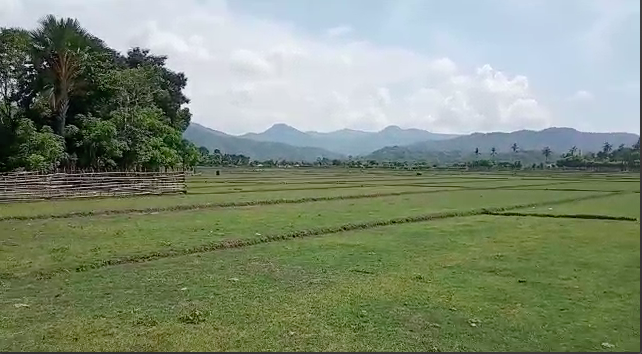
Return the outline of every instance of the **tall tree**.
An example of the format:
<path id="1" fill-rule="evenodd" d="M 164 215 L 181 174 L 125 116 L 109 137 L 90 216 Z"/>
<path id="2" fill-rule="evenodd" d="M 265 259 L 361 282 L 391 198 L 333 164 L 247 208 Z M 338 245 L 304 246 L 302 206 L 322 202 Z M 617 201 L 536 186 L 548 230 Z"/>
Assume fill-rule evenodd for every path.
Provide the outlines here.
<path id="1" fill-rule="evenodd" d="M 548 160 L 551 154 L 552 154 L 552 149 L 551 151 L 550 147 L 546 146 L 546 147 L 542 149 L 542 153 L 545 157 L 546 164 L 547 162 L 548 164 Z"/>
<path id="2" fill-rule="evenodd" d="M 71 96 L 78 90 L 80 85 L 81 63 L 94 39 L 74 18 L 58 19 L 52 15 L 48 15 L 40 20 L 39 27 L 31 32 L 31 37 L 33 44 L 32 58 L 34 66 L 38 73 L 39 84 L 44 90 L 44 94 L 48 99 L 55 116 L 54 130 L 59 135 L 64 135 L 68 110 Z"/>
<path id="3" fill-rule="evenodd" d="M 78 130 L 79 138 L 77 144 L 80 146 L 78 160 L 80 167 L 88 167 L 99 170 L 116 168 L 118 160 L 122 157 L 126 145 L 123 141 L 119 139 L 117 127 L 112 120 L 104 120 L 90 116 L 84 116 L 80 115 L 78 118 L 80 130 Z"/>
<path id="4" fill-rule="evenodd" d="M 605 142 L 603 145 L 603 147 L 602 151 L 607 155 L 612 151 L 613 146 L 609 142 Z"/>
<path id="5" fill-rule="evenodd" d="M 480 153 L 479 148 L 475 148 L 474 153 L 477 159 L 479 157 Z"/>
<path id="6" fill-rule="evenodd" d="M 180 153 L 182 167 L 191 167 L 196 166 L 199 161 L 200 157 L 199 151 L 194 144 L 186 139 L 182 139 L 180 145 L 179 153 Z"/>
<path id="7" fill-rule="evenodd" d="M 189 99 L 182 92 L 187 83 L 187 78 L 183 73 L 171 71 L 165 65 L 167 58 L 166 56 L 155 56 L 150 54 L 149 50 L 136 47 L 128 51 L 125 61 L 129 68 L 151 67 L 159 70 L 161 79 L 158 84 L 158 90 L 154 94 L 154 101 L 156 106 L 163 110 L 166 117 L 168 117 L 170 125 L 176 129 L 183 131 L 187 128 L 191 120 L 191 114 L 188 108 L 184 107 L 185 104 L 189 103 Z"/>
<path id="8" fill-rule="evenodd" d="M 577 151 L 577 146 L 572 146 L 569 150 L 569 156 L 573 157 Z"/>
<path id="9" fill-rule="evenodd" d="M 0 28 L 0 171 L 8 170 L 12 168 L 10 159 L 18 153 L 17 132 L 20 117 L 24 115 L 19 105 L 21 97 L 21 87 L 29 72 L 28 66 L 30 42 L 29 33 L 25 30 L 13 28 Z"/>
<path id="10" fill-rule="evenodd" d="M 0 124 L 6 123 L 14 118 L 18 111 L 19 97 L 21 82 L 25 80 L 28 73 L 28 67 L 30 43 L 29 33 L 25 30 L 13 28 L 0 28 Z"/>
<path id="11" fill-rule="evenodd" d="M 491 151 L 490 155 L 494 158 L 497 154 L 497 151 L 495 147 L 493 147 L 492 146 Z"/>
<path id="12" fill-rule="evenodd" d="M 516 155 L 516 154 L 519 149 L 519 145 L 518 147 L 517 143 L 513 143 L 511 146 L 511 149 L 514 155 Z"/>
<path id="13" fill-rule="evenodd" d="M 640 151 L 640 138 L 638 138 L 637 142 L 632 145 L 632 149 L 635 151 Z"/>
<path id="14" fill-rule="evenodd" d="M 123 56 L 83 29 L 76 20 L 49 15 L 41 19 L 36 29 L 32 31 L 0 28 L 0 172 L 19 168 L 52 170 L 60 166 L 84 169 L 156 169 L 194 166 L 200 154 L 194 145 L 182 139 L 181 134 L 190 122 L 191 113 L 185 106 L 189 101 L 183 93 L 187 80 L 184 74 L 172 71 L 165 64 L 167 57 L 151 55 L 148 51 L 136 47 Z M 233 156 L 234 161 L 242 162 L 246 160 L 243 155 Z M 218 152 L 219 162 L 222 155 Z"/>

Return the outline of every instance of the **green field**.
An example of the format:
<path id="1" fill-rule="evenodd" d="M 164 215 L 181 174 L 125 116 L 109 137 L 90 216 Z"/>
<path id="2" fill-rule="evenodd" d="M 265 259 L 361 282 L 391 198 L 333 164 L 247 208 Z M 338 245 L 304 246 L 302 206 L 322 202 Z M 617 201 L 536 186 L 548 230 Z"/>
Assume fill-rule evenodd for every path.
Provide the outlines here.
<path id="1" fill-rule="evenodd" d="M 225 170 L 220 177 L 208 172 L 190 177 L 186 195 L 53 201 L 0 205 L 0 349 L 4 351 L 459 351 L 640 351 L 640 200 L 638 175 L 443 173 L 329 169 L 289 170 Z"/>

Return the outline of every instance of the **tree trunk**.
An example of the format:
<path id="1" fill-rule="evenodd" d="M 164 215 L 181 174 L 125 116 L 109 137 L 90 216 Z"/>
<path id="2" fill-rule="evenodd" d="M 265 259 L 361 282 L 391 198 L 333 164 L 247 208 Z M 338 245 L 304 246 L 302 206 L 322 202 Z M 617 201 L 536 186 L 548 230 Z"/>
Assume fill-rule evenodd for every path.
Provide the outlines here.
<path id="1" fill-rule="evenodd" d="M 65 94 L 65 97 L 61 98 L 59 110 L 56 122 L 56 133 L 61 136 L 64 136 L 66 123 L 66 116 L 68 111 L 69 105 L 69 101 L 68 96 L 67 98 Z"/>

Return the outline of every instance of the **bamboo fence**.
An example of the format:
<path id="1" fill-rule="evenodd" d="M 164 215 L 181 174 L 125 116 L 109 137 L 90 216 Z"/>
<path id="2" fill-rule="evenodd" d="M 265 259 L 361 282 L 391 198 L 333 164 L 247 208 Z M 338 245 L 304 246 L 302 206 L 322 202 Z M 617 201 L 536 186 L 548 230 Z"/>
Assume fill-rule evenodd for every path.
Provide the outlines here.
<path id="1" fill-rule="evenodd" d="M 42 174 L 33 172 L 20 172 L 18 173 L 0 174 L 0 202 L 14 202 L 53 199 L 126 196 L 145 195 L 156 195 L 186 192 L 186 172 L 98 172 Z"/>

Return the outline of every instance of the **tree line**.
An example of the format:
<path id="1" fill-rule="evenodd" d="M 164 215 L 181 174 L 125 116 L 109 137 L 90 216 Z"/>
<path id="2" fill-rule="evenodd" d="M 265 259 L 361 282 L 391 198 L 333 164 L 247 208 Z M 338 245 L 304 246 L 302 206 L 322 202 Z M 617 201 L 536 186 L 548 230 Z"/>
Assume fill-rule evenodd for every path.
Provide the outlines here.
<path id="1" fill-rule="evenodd" d="M 190 101 L 183 93 L 187 80 L 184 74 L 170 70 L 166 65 L 167 56 L 151 54 L 149 50 L 134 46 L 122 55 L 82 27 L 77 20 L 49 15 L 40 20 L 36 28 L 32 30 L 20 28 L 0 28 L 0 171 L 25 170 L 51 171 L 58 169 L 83 170 L 158 170 L 162 168 L 184 168 L 197 165 L 199 157 L 198 150 L 193 144 L 182 138 L 182 133 L 190 123 L 192 113 L 184 106 Z"/>
<path id="2" fill-rule="evenodd" d="M 622 144 L 616 149 L 613 149 L 613 145 L 608 142 L 604 142 L 602 150 L 596 153 L 592 152 L 584 154 L 575 146 L 571 147 L 566 153 L 562 153 L 559 159 L 554 164 L 555 167 L 566 168 L 589 169 L 596 169 L 605 168 L 625 170 L 635 169 L 639 170 L 640 166 L 640 142 L 638 137 L 638 141 L 629 147 Z M 523 164 L 518 160 L 497 162 L 493 159 L 497 154 L 497 149 L 493 146 L 490 150 L 491 160 L 485 159 L 481 160 L 477 159 L 481 153 L 478 147 L 474 150 L 475 160 L 464 163 L 459 165 L 470 167 L 491 168 L 495 167 L 521 169 Z M 549 158 L 554 154 L 550 147 L 546 146 L 541 150 L 541 154 L 544 156 L 546 165 L 549 165 Z M 510 148 L 516 157 L 520 149 L 517 143 L 513 143 Z M 545 163 L 533 164 L 530 168 L 545 168 Z"/>
<path id="3" fill-rule="evenodd" d="M 629 147 L 622 144 L 615 149 L 608 141 L 604 143 L 601 151 L 594 153 L 583 154 L 574 146 L 556 162 L 556 166 L 563 167 L 585 169 L 606 169 L 635 170 L 640 170 L 640 141 L 638 137 L 638 141 Z"/>
<path id="4" fill-rule="evenodd" d="M 477 147 L 473 153 L 474 159 L 462 162 L 453 162 L 449 164 L 439 163 L 430 163 L 426 161 L 380 161 L 373 159 L 356 158 L 340 159 L 329 159 L 321 156 L 315 161 L 289 161 L 284 159 L 278 160 L 273 159 L 262 161 L 252 160 L 249 156 L 223 153 L 217 149 L 210 153 L 206 147 L 199 147 L 198 166 L 228 166 L 273 167 L 336 167 L 361 168 L 421 169 L 438 168 L 448 166 L 458 168 L 485 169 L 542 169 L 551 167 L 585 169 L 605 169 L 640 170 L 640 145 L 639 140 L 630 147 L 621 144 L 616 150 L 610 143 L 605 142 L 601 151 L 596 153 L 590 152 L 584 154 L 574 146 L 560 155 L 560 159 L 553 163 L 549 163 L 549 159 L 555 153 L 548 147 L 544 147 L 540 152 L 532 151 L 522 151 L 517 143 L 511 144 L 512 157 L 507 161 L 500 161 L 495 158 L 499 155 L 497 148 L 491 148 L 489 153 L 490 159 L 486 158 L 480 159 L 481 151 Z M 517 153 L 542 154 L 546 162 L 534 163 L 525 166 L 520 158 L 525 157 Z"/>

